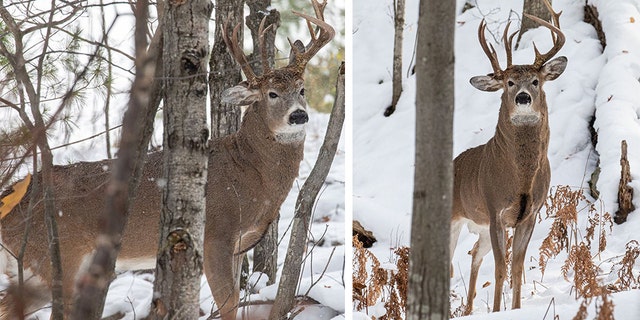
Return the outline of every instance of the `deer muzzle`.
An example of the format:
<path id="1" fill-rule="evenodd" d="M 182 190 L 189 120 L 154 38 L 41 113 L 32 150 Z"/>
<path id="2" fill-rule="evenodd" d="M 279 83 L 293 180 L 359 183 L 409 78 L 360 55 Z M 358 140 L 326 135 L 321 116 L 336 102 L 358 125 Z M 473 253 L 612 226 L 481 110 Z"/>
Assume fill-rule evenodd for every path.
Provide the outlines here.
<path id="1" fill-rule="evenodd" d="M 531 96 L 526 92 L 521 92 L 516 95 L 515 100 L 515 107 L 511 115 L 511 121 L 514 125 L 519 126 L 529 126 L 538 124 L 541 120 L 541 116 L 540 112 L 533 109 Z"/>
<path id="2" fill-rule="evenodd" d="M 290 125 L 298 124 L 303 124 L 307 123 L 309 119 L 306 111 L 302 110 L 299 109 L 291 113 L 289 117 L 289 121 L 288 121 Z"/>

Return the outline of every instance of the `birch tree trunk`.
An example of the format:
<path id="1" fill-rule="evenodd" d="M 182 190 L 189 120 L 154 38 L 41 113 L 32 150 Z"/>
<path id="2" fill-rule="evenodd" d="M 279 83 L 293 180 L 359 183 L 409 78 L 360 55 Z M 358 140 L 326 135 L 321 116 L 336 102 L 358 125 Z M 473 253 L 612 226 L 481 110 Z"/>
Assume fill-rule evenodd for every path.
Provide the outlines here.
<path id="1" fill-rule="evenodd" d="M 163 28 L 164 88 L 164 173 L 166 184 L 163 193 L 163 204 L 160 229 L 160 241 L 154 287 L 154 308 L 152 316 L 158 319 L 197 319 L 199 315 L 199 293 L 203 262 L 203 248 L 205 213 L 205 188 L 207 181 L 208 150 L 207 143 L 209 132 L 206 121 L 207 77 L 208 25 L 213 6 L 210 0 L 193 0 L 189 1 L 170 1 L 165 3 Z"/>
<path id="2" fill-rule="evenodd" d="M 394 113 L 399 99 L 403 89 L 402 84 L 402 57 L 403 33 L 405 21 L 404 17 L 405 9 L 405 0 L 394 0 L 394 25 L 395 29 L 394 34 L 393 70 L 392 91 L 392 100 L 391 105 L 385 111 L 384 115 L 387 117 Z"/>
<path id="3" fill-rule="evenodd" d="M 268 319 L 274 320 L 283 319 L 287 313 L 292 312 L 295 305 L 295 297 L 301 272 L 303 254 L 306 248 L 307 239 L 312 211 L 319 192 L 328 174 L 338 146 L 345 116 L 345 66 L 342 62 L 336 83 L 336 97 L 323 144 L 314 167 L 299 193 L 295 208 L 296 208 L 289 245 L 275 301 Z"/>
<path id="4" fill-rule="evenodd" d="M 253 69 L 258 74 L 262 74 L 262 67 L 259 48 L 259 26 L 266 13 L 265 28 L 270 25 L 272 26 L 265 35 L 264 42 L 267 54 L 269 66 L 273 69 L 275 62 L 275 39 L 278 28 L 280 24 L 280 14 L 276 9 L 271 7 L 271 0 L 246 0 L 251 12 L 247 18 L 247 25 L 251 31 L 253 46 L 254 50 L 250 57 L 251 64 Z M 266 233 L 260 242 L 254 247 L 253 272 L 262 272 L 268 276 L 268 285 L 274 284 L 277 272 L 278 240 L 278 233 L 279 217 L 271 223 Z"/>
<path id="5" fill-rule="evenodd" d="M 407 306 L 407 320 L 441 319 L 449 319 L 449 293 L 450 271 L 449 245 L 453 179 L 452 150 L 452 140 L 454 93 L 453 81 L 454 63 L 454 30 L 455 2 L 451 1 L 428 0 L 420 2 L 417 44 L 417 62 L 416 66 L 417 80 L 416 113 L 416 145 L 411 244 L 409 287 Z"/>

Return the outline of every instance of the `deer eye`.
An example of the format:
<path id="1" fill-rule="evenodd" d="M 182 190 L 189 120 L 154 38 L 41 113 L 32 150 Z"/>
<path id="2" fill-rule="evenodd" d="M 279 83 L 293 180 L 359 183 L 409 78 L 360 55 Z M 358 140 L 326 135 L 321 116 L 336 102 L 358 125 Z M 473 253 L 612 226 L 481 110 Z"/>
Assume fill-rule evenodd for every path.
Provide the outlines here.
<path id="1" fill-rule="evenodd" d="M 269 92 L 269 97 L 274 99 L 278 97 L 278 96 L 279 95 L 274 92 Z"/>
<path id="2" fill-rule="evenodd" d="M 305 90 L 303 87 L 300 91 L 300 95 L 303 96 L 305 95 Z"/>
<path id="3" fill-rule="evenodd" d="M 535 81 L 534 79 L 532 83 L 535 87 L 536 86 L 540 83 L 539 82 L 536 78 Z"/>
<path id="4" fill-rule="evenodd" d="M 508 86 L 511 87 L 515 84 L 514 83 L 513 81 L 508 81 Z"/>

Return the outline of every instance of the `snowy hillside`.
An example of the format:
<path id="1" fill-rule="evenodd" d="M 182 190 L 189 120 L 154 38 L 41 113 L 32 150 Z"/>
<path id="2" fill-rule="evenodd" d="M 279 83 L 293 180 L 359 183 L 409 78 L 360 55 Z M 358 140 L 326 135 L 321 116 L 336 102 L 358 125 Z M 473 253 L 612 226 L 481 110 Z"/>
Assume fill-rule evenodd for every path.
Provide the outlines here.
<path id="1" fill-rule="evenodd" d="M 561 26 L 567 40 L 559 54 L 568 57 L 567 70 L 556 80 L 545 84 L 549 113 L 551 135 L 548 155 L 552 171 L 551 186 L 568 185 L 575 190 L 588 187 L 587 183 L 599 159 L 602 170 L 597 186 L 601 194 L 601 201 L 596 201 L 597 208 L 612 214 L 617 211 L 617 191 L 620 178 L 620 140 L 627 139 L 636 208 L 640 207 L 640 92 L 640 2 L 631 0 L 617 1 L 589 1 L 598 8 L 608 44 L 603 52 L 593 27 L 583 21 L 583 1 L 553 0 L 555 11 L 562 11 Z M 379 241 L 371 249 L 381 262 L 389 261 L 394 247 L 409 245 L 413 181 L 415 111 L 415 76 L 405 77 L 404 88 L 396 113 L 386 119 L 382 114 L 391 101 L 391 86 L 393 31 L 393 14 L 392 1 L 375 1 L 356 0 L 354 4 L 353 23 L 354 61 L 354 192 L 353 196 L 354 218 L 375 234 Z M 454 156 L 467 149 L 484 143 L 493 136 L 497 119 L 501 92 L 489 93 L 474 89 L 469 83 L 470 77 L 490 73 L 491 67 L 478 42 L 476 30 L 483 17 L 488 23 L 487 30 L 499 39 L 509 16 L 513 20 L 512 31 L 518 26 L 523 1 L 493 0 L 470 1 L 477 6 L 461 14 L 464 0 L 458 0 L 455 47 L 455 90 Z M 487 315 L 493 300 L 494 264 L 491 254 L 487 255 L 480 270 L 472 319 L 542 319 L 551 301 L 555 304 L 546 319 L 559 315 L 561 319 L 572 319 L 581 301 L 575 300 L 572 284 L 564 279 L 560 269 L 566 260 L 566 252 L 550 260 L 543 278 L 538 265 L 539 249 L 551 226 L 552 219 L 543 219 L 536 225 L 525 259 L 526 281 L 523 285 L 522 310 Z M 594 259 L 603 282 L 611 281 L 613 262 L 624 254 L 626 242 L 640 239 L 636 231 L 640 226 L 640 217 L 637 209 L 623 225 L 614 225 L 612 231 L 606 233 L 608 244 L 605 251 Z M 453 260 L 455 274 L 450 286 L 456 297 L 452 301 L 452 308 L 456 308 L 466 296 L 470 262 L 469 252 L 478 237 L 463 228 Z M 551 40 L 548 29 L 540 28 L 526 33 L 522 38 L 519 50 L 513 52 L 514 64 L 531 64 L 534 56 L 532 41 L 544 52 L 551 46 Z M 413 55 L 417 28 L 418 1 L 411 0 L 407 2 L 403 52 L 404 75 L 408 74 Z M 613 294 L 616 319 L 640 319 L 640 290 Z M 591 143 L 589 123 L 595 112 L 598 142 L 594 149 Z M 380 304 L 368 309 L 368 315 L 379 317 L 385 313 Z M 504 49 L 501 43 L 493 42 L 503 67 L 505 63 Z M 583 231 L 587 224 L 586 214 L 581 213 L 577 224 Z M 505 288 L 505 301 L 508 307 L 511 302 L 511 289 Z M 361 313 L 355 313 L 354 319 L 369 318 Z M 636 277 L 640 271 L 639 260 L 635 265 Z M 592 304 L 589 318 L 595 315 Z"/>

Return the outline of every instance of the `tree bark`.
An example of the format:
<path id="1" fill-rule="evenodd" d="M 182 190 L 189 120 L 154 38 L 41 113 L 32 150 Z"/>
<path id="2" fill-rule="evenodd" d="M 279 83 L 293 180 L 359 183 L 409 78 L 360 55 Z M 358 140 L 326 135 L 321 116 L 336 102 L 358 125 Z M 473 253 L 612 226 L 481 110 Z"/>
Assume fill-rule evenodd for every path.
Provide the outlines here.
<path id="1" fill-rule="evenodd" d="M 633 204 L 633 200 L 634 190 L 629 184 L 631 180 L 630 166 L 627 154 L 627 144 L 626 140 L 621 140 L 621 156 L 620 160 L 621 170 L 621 174 L 618 191 L 618 203 L 619 207 L 614 216 L 614 220 L 617 224 L 621 224 L 627 221 L 627 217 L 631 212 L 635 211 L 635 207 Z"/>
<path id="2" fill-rule="evenodd" d="M 271 7 L 271 0 L 246 0 L 251 12 L 247 18 L 247 25 L 251 32 L 254 51 L 249 58 L 253 69 L 258 74 L 262 74 L 262 66 L 260 56 L 259 33 L 259 26 L 267 11 L 265 27 L 272 26 L 266 33 L 264 39 L 264 44 L 266 48 L 268 64 L 273 70 L 275 63 L 275 39 L 278 27 L 280 26 L 280 14 L 276 9 Z M 279 217 L 271 223 L 266 233 L 259 243 L 254 247 L 253 268 L 253 272 L 262 272 L 268 276 L 268 285 L 275 283 L 277 271 L 278 243 L 278 233 Z"/>
<path id="3" fill-rule="evenodd" d="M 539 0 L 524 0 L 523 9 L 522 21 L 515 48 L 518 49 L 522 35 L 527 31 L 531 29 L 539 27 L 539 24 L 532 20 L 524 16 L 525 13 L 538 17 L 546 21 L 550 21 L 551 17 L 551 13 L 547 9 L 543 1 Z M 551 0 L 548 1 L 551 3 Z"/>
<path id="4" fill-rule="evenodd" d="M 392 91 L 392 100 L 391 105 L 385 111 L 384 115 L 388 117 L 394 112 L 403 89 L 402 84 L 402 56 L 403 34 L 405 21 L 404 17 L 405 9 L 405 0 L 394 0 L 394 25 L 395 29 L 394 34 L 393 70 Z"/>
<path id="5" fill-rule="evenodd" d="M 260 47 L 258 30 L 259 32 L 259 26 L 266 13 L 265 28 L 272 24 L 272 27 L 265 33 L 264 42 L 267 53 L 268 63 L 272 70 L 275 64 L 275 39 L 277 31 L 280 25 L 280 14 L 275 8 L 271 7 L 271 0 L 246 0 L 251 12 L 247 18 L 247 26 L 251 32 L 254 51 L 249 57 L 249 62 L 252 68 L 257 75 L 262 74 L 262 66 L 259 49 Z"/>
<path id="6" fill-rule="evenodd" d="M 296 205 L 296 212 L 294 218 L 289 246 L 285 260 L 276 298 L 268 319 L 275 320 L 281 319 L 294 308 L 296 291 L 301 272 L 302 259 L 306 246 L 312 210 L 318 194 L 327 176 L 334 158 L 340 138 L 345 115 L 345 66 L 342 62 L 336 83 L 336 97 L 323 144 L 314 167 L 299 193 Z"/>
<path id="7" fill-rule="evenodd" d="M 241 82 L 241 78 L 240 68 L 233 59 L 229 53 L 222 37 L 222 27 L 225 22 L 228 24 L 228 28 L 231 29 L 243 21 L 244 0 L 220 0 L 216 2 L 214 43 L 209 63 L 210 69 L 209 83 L 211 108 L 211 132 L 212 138 L 219 138 L 236 132 L 239 128 L 241 120 L 241 115 L 240 108 L 227 104 L 221 103 L 221 96 L 223 91 L 236 85 Z M 242 31 L 238 35 L 239 43 L 243 42 Z"/>
<path id="8" fill-rule="evenodd" d="M 154 288 L 154 308 L 151 317 L 158 319 L 197 319 L 199 315 L 199 300 L 200 280 L 202 275 L 204 227 L 206 207 L 205 190 L 207 179 L 208 150 L 207 143 L 209 132 L 206 121 L 207 77 L 208 25 L 213 6 L 210 0 L 172 1 L 165 3 L 163 23 L 164 91 L 164 175 L 166 183 L 163 193 L 163 205 L 161 218 L 159 247 Z"/>
<path id="9" fill-rule="evenodd" d="M 416 144 L 410 266 L 407 319 L 449 319 L 449 292 L 450 270 L 449 245 L 453 179 L 452 143 L 454 93 L 453 79 L 454 65 L 454 30 L 455 2 L 430 0 L 421 2 L 418 25 L 417 51 Z"/>

